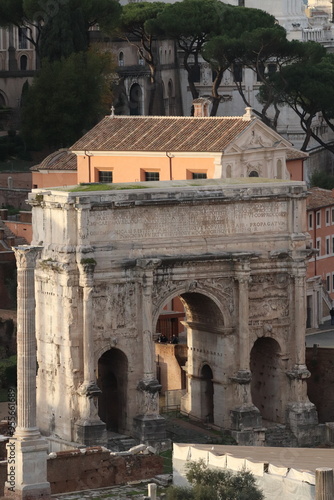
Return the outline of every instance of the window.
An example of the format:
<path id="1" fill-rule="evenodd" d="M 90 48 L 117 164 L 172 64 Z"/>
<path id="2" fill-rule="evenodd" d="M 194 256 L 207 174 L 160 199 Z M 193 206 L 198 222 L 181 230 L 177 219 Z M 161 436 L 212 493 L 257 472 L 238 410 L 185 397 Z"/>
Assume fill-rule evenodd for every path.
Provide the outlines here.
<path id="1" fill-rule="evenodd" d="M 99 182 L 108 183 L 112 183 L 113 181 L 113 172 L 111 171 L 99 171 Z"/>
<path id="2" fill-rule="evenodd" d="M 192 65 L 191 68 L 190 74 L 190 78 L 193 83 L 199 83 L 200 81 L 200 68 L 199 64 L 195 65 Z"/>
<path id="3" fill-rule="evenodd" d="M 316 227 L 319 228 L 321 227 L 321 211 L 317 211 L 316 214 Z"/>
<path id="4" fill-rule="evenodd" d="M 318 256 L 322 255 L 321 254 L 321 238 L 317 238 L 316 241 L 316 248 L 318 251 Z"/>
<path id="5" fill-rule="evenodd" d="M 277 71 L 277 67 L 276 64 L 272 63 L 271 63 L 269 64 L 268 65 L 268 73 L 271 74 L 276 72 Z"/>
<path id="6" fill-rule="evenodd" d="M 196 172 L 192 173 L 192 178 L 195 179 L 207 179 L 207 174 L 205 173 L 194 173 Z"/>
<path id="7" fill-rule="evenodd" d="M 330 211 L 331 210 L 327 209 L 326 208 L 325 215 L 326 226 L 330 225 Z"/>
<path id="8" fill-rule="evenodd" d="M 160 180 L 160 176 L 159 172 L 145 172 L 145 181 L 158 181 Z"/>
<path id="9" fill-rule="evenodd" d="M 326 238 L 326 254 L 329 255 L 330 253 L 330 238 L 328 235 Z"/>
<path id="10" fill-rule="evenodd" d="M 334 292 L 334 273 L 332 273 L 332 289 Z"/>
<path id="11" fill-rule="evenodd" d="M 237 83 L 241 83 L 243 80 L 243 76 L 242 65 L 239 63 L 235 63 L 233 66 L 233 77 L 235 82 Z"/>
<path id="12" fill-rule="evenodd" d="M 249 177 L 259 177 L 259 175 L 257 171 L 252 171 L 249 173 Z"/>
<path id="13" fill-rule="evenodd" d="M 26 49 L 28 48 L 27 33 L 27 28 L 23 27 L 20 27 L 18 31 L 19 45 L 19 49 Z"/>
<path id="14" fill-rule="evenodd" d="M 332 215 L 332 224 L 334 224 L 334 208 L 331 209 Z"/>
<path id="15" fill-rule="evenodd" d="M 332 252 L 334 255 L 334 236 L 332 236 Z"/>
<path id="16" fill-rule="evenodd" d="M 263 81 L 264 77 L 265 69 L 265 67 L 263 63 L 259 63 L 256 69 L 257 79 L 258 83 L 259 82 Z"/>
<path id="17" fill-rule="evenodd" d="M 308 227 L 310 230 L 313 229 L 313 213 L 309 213 L 308 216 Z"/>
<path id="18" fill-rule="evenodd" d="M 124 53 L 122 52 L 120 52 L 118 58 L 118 65 L 120 66 L 124 66 Z"/>
<path id="19" fill-rule="evenodd" d="M 244 7 L 245 5 L 245 0 L 238 0 L 238 6 L 240 6 Z"/>
<path id="20" fill-rule="evenodd" d="M 27 67 L 28 59 L 26 55 L 22 55 L 20 58 L 20 70 L 22 71 L 26 71 L 27 69 Z"/>
<path id="21" fill-rule="evenodd" d="M 327 274 L 326 277 L 326 286 L 327 292 L 330 292 L 331 290 L 330 286 L 331 284 L 331 279 L 330 274 Z"/>

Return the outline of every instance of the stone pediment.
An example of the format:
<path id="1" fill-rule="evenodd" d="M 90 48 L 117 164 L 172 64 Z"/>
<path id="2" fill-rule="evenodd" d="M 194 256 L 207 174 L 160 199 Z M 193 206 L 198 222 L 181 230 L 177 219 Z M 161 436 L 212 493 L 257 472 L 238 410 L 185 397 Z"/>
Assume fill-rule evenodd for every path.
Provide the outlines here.
<path id="1" fill-rule="evenodd" d="M 239 153 L 252 150 L 279 148 L 291 148 L 291 144 L 274 131 L 260 121 L 254 121 L 252 126 L 248 127 L 225 151 L 229 153 Z"/>

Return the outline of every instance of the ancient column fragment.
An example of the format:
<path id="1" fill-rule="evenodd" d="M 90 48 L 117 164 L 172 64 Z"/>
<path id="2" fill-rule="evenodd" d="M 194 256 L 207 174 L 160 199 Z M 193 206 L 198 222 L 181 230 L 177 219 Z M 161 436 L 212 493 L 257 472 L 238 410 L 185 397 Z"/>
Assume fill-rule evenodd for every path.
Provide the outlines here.
<path id="1" fill-rule="evenodd" d="M 17 262 L 17 276 L 18 280 L 17 301 L 18 305 L 17 348 L 17 425 L 14 436 L 7 445 L 8 455 L 8 475 L 5 487 L 5 495 L 11 498 L 32 500 L 50 498 L 50 486 L 47 480 L 47 441 L 42 438 L 36 425 L 36 371 L 37 367 L 36 358 L 35 311 L 34 273 L 36 260 L 41 250 L 40 247 L 20 246 L 14 249 Z"/>

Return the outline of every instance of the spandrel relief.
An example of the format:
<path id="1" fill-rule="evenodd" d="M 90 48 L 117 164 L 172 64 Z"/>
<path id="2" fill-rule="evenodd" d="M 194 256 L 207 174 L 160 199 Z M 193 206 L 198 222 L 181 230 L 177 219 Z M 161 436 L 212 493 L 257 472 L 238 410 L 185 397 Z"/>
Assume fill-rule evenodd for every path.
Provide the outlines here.
<path id="1" fill-rule="evenodd" d="M 258 319 L 265 320 L 278 320 L 289 317 L 289 302 L 288 298 L 275 297 L 263 300 L 250 300 L 250 312 L 249 314 L 250 320 L 254 320 Z"/>
<path id="2" fill-rule="evenodd" d="M 136 303 L 135 284 L 118 284 L 104 290 L 105 295 L 100 295 L 100 290 L 96 290 L 93 301 L 94 307 L 94 324 L 97 329 L 101 330 L 106 329 L 111 330 L 115 330 L 126 327 L 126 329 L 135 330 L 136 320 Z"/>

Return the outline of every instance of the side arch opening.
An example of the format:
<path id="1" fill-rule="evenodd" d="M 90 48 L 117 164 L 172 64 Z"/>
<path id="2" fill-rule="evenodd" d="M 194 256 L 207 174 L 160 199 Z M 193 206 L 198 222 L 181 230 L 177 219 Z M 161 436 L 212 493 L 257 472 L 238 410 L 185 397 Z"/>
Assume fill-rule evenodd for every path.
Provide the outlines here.
<path id="1" fill-rule="evenodd" d="M 125 428 L 126 409 L 127 401 L 127 383 L 128 361 L 126 356 L 120 349 L 112 348 L 104 353 L 98 360 L 98 378 L 97 383 L 102 392 L 98 398 L 98 414 L 100 418 L 106 425 L 107 431 L 120 432 Z"/>

